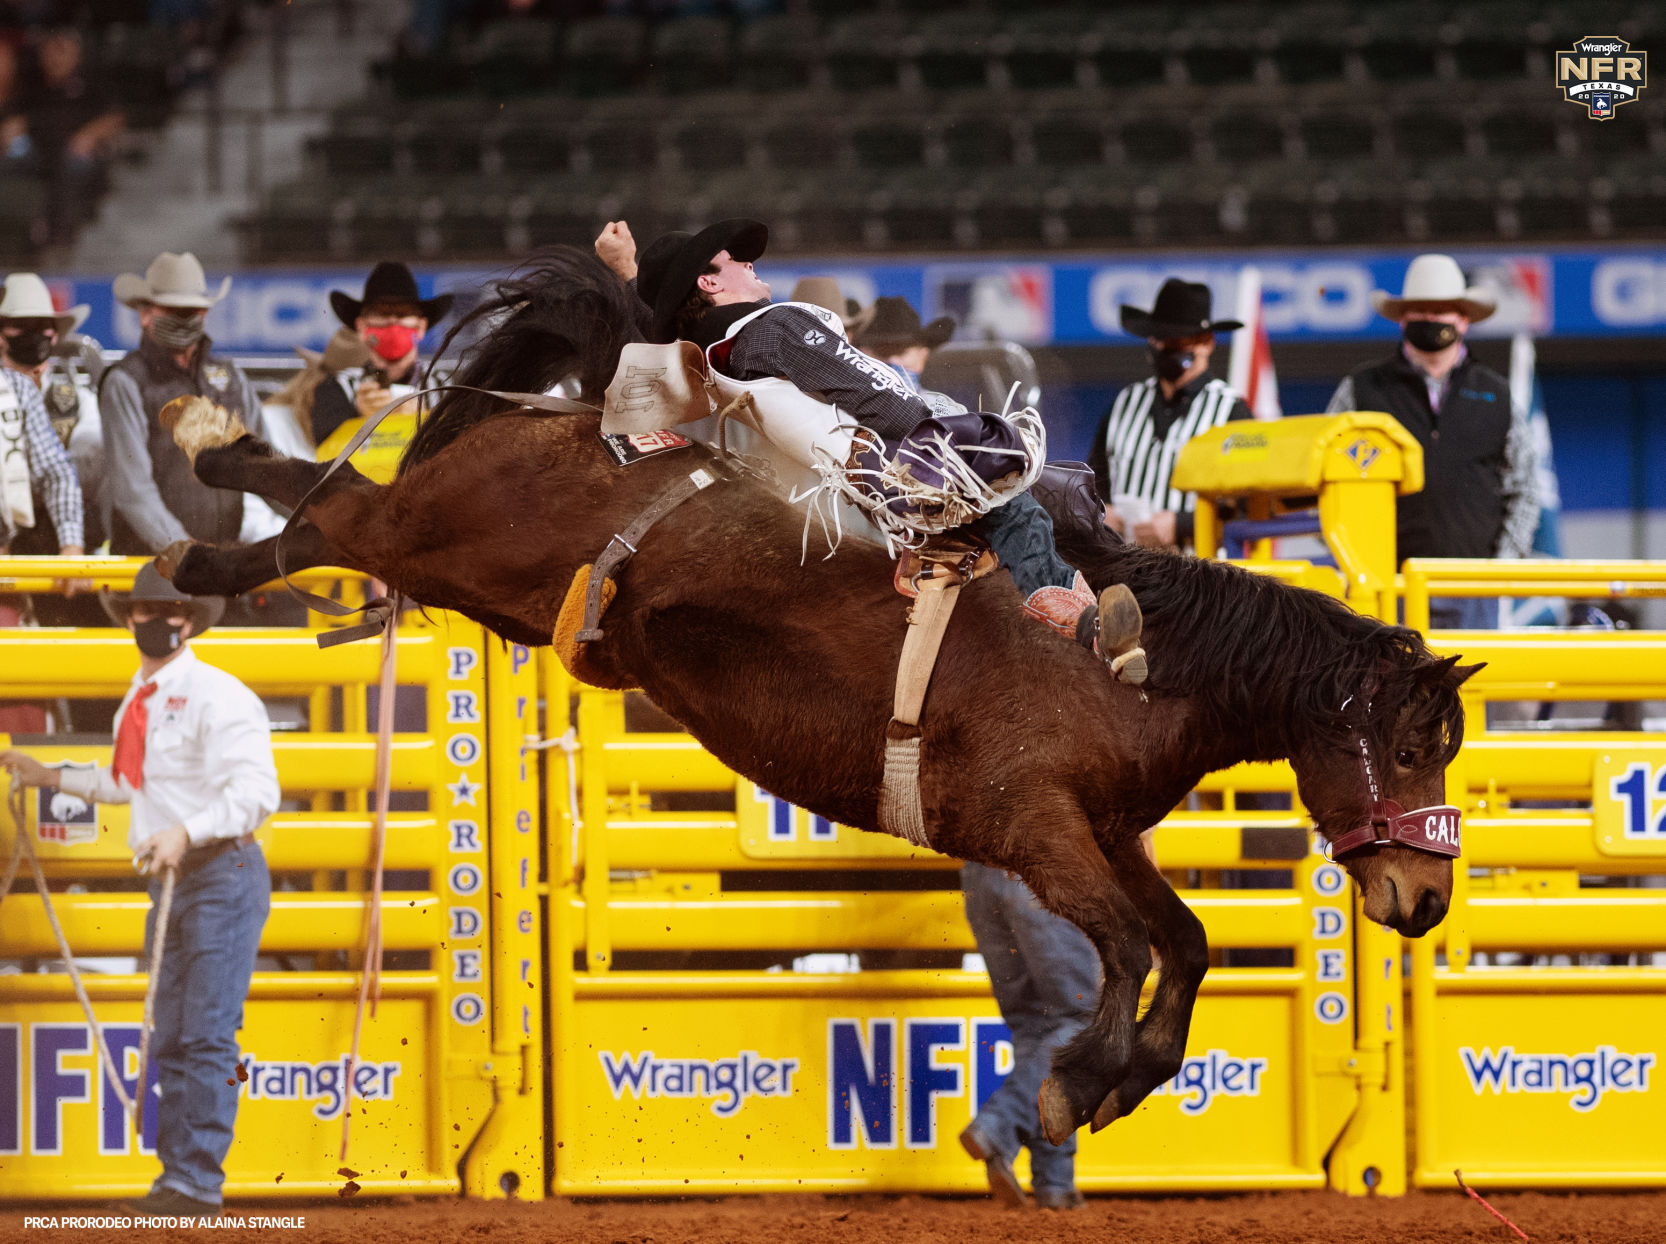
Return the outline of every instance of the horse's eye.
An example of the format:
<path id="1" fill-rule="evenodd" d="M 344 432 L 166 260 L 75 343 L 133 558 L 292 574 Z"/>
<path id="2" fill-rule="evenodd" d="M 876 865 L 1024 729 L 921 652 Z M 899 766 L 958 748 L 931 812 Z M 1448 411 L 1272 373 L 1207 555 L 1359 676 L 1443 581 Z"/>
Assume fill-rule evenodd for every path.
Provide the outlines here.
<path id="1" fill-rule="evenodd" d="M 1396 752 L 1396 761 L 1401 767 L 1408 768 L 1412 768 L 1415 764 L 1416 756 L 1414 752 L 1410 750 L 1401 750 Z"/>

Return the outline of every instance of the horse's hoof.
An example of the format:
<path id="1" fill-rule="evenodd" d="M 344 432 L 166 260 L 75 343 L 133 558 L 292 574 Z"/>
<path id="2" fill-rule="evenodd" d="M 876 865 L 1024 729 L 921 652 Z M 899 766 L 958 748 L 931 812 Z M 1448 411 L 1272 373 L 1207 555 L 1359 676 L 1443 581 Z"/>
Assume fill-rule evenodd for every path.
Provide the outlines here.
<path id="1" fill-rule="evenodd" d="M 1113 674 L 1118 681 L 1134 686 L 1143 685 L 1148 676 L 1148 664 L 1145 650 L 1141 647 L 1136 647 L 1130 651 L 1113 659 L 1110 663 Z"/>
<path id="2" fill-rule="evenodd" d="M 155 565 L 159 574 L 170 583 L 174 582 L 175 575 L 186 556 L 197 542 L 188 539 L 173 542 L 155 557 Z"/>
<path id="3" fill-rule="evenodd" d="M 1041 1086 L 1038 1102 L 1042 1131 L 1049 1143 L 1056 1145 L 1063 1144 L 1076 1130 L 1078 1123 L 1073 1105 L 1056 1077 L 1050 1076 Z"/>
<path id="4" fill-rule="evenodd" d="M 1095 1133 L 1109 1126 L 1123 1116 L 1119 1104 L 1119 1092 L 1113 1090 L 1098 1107 L 1091 1121 L 1091 1131 Z"/>
<path id="5" fill-rule="evenodd" d="M 157 416 L 163 428 L 168 431 L 194 467 L 198 455 L 202 450 L 231 444 L 247 434 L 247 430 L 240 416 L 202 397 L 186 395 L 167 402 Z"/>

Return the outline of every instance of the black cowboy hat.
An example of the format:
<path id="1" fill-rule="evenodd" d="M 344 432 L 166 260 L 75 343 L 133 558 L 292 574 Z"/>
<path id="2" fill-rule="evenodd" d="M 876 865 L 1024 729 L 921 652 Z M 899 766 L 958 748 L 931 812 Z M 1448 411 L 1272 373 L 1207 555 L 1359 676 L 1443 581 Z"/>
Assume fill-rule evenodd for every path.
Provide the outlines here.
<path id="1" fill-rule="evenodd" d="M 329 297 L 332 308 L 346 327 L 353 328 L 365 306 L 380 303 L 412 304 L 418 307 L 420 315 L 433 326 L 449 312 L 455 295 L 447 293 L 425 300 L 421 298 L 416 280 L 408 265 L 395 261 L 383 261 L 376 264 L 365 282 L 363 299 L 356 299 L 341 291 L 331 291 Z"/>
<path id="2" fill-rule="evenodd" d="M 1151 312 L 1124 304 L 1119 311 L 1122 328 L 1135 336 L 1160 340 L 1174 340 L 1208 332 L 1237 330 L 1244 326 L 1237 320 L 1211 321 L 1211 295 L 1208 285 L 1169 278 L 1162 284 Z"/>
<path id="3" fill-rule="evenodd" d="M 770 233 L 763 223 L 741 217 L 719 221 L 694 234 L 681 231 L 666 232 L 649 245 L 638 260 L 637 295 L 653 311 L 653 337 L 665 340 L 676 313 L 688 297 L 705 268 L 717 254 L 726 250 L 737 262 L 751 262 L 763 255 Z"/>
<path id="4" fill-rule="evenodd" d="M 205 632 L 221 618 L 226 606 L 225 598 L 216 596 L 191 596 L 166 581 L 152 562 L 141 568 L 135 577 L 132 590 L 124 594 L 115 594 L 106 589 L 100 592 L 100 602 L 106 613 L 116 625 L 125 627 L 131 605 L 138 603 L 183 603 L 189 606 L 193 617 L 192 637 Z"/>
<path id="5" fill-rule="evenodd" d="M 919 344 L 934 349 L 950 339 L 957 325 L 953 317 L 943 316 L 923 325 L 918 313 L 905 297 L 888 296 L 875 298 L 868 321 L 856 334 L 856 344 L 865 349 L 885 349 L 900 350 Z"/>

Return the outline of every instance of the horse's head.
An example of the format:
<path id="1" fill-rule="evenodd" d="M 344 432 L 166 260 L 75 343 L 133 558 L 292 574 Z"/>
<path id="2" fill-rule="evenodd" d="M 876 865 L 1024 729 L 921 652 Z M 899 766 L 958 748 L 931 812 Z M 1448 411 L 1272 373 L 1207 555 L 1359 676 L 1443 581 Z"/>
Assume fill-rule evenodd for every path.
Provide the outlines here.
<path id="1" fill-rule="evenodd" d="M 1335 855 L 1361 889 L 1365 917 L 1416 938 L 1442 921 L 1450 901 L 1454 861 L 1460 848 L 1459 810 L 1446 806 L 1444 772 L 1463 741 L 1463 709 L 1457 688 L 1481 666 L 1459 667 L 1456 658 L 1435 659 L 1414 634 L 1397 628 L 1385 628 L 1394 639 L 1389 653 L 1355 690 L 1334 689 L 1338 697 L 1329 722 L 1295 758 L 1300 796 Z"/>

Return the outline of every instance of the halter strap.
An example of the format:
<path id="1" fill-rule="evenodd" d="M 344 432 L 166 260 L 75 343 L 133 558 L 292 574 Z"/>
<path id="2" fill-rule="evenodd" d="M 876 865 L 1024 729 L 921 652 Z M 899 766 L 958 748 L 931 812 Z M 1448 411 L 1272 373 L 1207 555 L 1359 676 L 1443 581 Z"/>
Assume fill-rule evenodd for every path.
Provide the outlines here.
<path id="1" fill-rule="evenodd" d="M 1369 822 L 1334 837 L 1330 842 L 1332 858 L 1339 860 L 1351 853 L 1373 847 L 1398 845 L 1456 859 L 1461 855 L 1461 809 L 1443 804 L 1407 811 L 1398 802 L 1384 797 L 1375 771 L 1369 739 L 1359 725 L 1351 725 L 1350 730 L 1358 754 L 1365 790 L 1370 806 Z M 1343 705 L 1344 711 L 1352 700 L 1351 696 Z"/>

